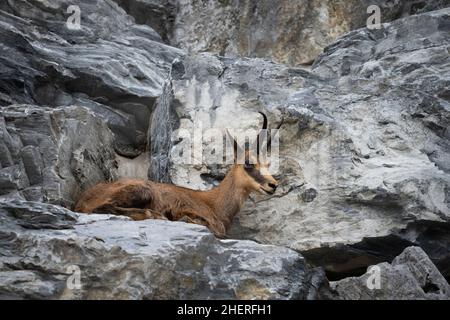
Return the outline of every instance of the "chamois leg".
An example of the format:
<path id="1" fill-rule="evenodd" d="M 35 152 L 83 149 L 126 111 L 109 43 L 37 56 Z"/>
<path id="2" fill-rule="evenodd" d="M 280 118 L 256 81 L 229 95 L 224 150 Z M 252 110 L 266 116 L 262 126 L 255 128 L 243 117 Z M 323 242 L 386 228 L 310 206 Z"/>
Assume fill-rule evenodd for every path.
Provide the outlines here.
<path id="1" fill-rule="evenodd" d="M 160 219 L 167 220 L 167 218 L 160 213 L 157 212 L 150 209 L 130 208 L 125 208 L 112 205 L 104 205 L 97 208 L 94 212 L 109 214 L 128 216 L 134 220 L 156 219 Z"/>
<path id="2" fill-rule="evenodd" d="M 197 214 L 194 214 L 190 212 L 184 212 L 178 220 L 179 221 L 196 224 L 205 226 L 214 233 L 215 236 L 219 238 L 226 238 L 226 230 L 223 224 L 219 222 L 209 221 L 206 219 L 202 217 Z"/>
<path id="3" fill-rule="evenodd" d="M 150 209 L 146 209 L 126 208 L 120 208 L 124 214 L 125 215 L 127 215 L 134 220 L 139 221 L 137 220 L 153 219 L 157 219 L 168 220 L 165 216 L 160 213 L 157 212 Z"/>

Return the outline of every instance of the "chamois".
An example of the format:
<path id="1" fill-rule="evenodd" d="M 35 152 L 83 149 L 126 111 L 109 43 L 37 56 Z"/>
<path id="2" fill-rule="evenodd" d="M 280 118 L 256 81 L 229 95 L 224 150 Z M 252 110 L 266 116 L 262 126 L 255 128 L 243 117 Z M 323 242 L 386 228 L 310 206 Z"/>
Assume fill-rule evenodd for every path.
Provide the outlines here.
<path id="1" fill-rule="evenodd" d="M 218 237 L 225 237 L 227 230 L 231 224 L 233 218 L 240 210 L 252 191 L 269 194 L 273 194 L 279 184 L 269 173 L 268 169 L 270 164 L 260 155 L 259 149 L 260 145 L 259 140 L 260 134 L 256 137 L 257 154 L 252 154 L 248 145 L 242 149 L 227 131 L 228 136 L 232 138 L 234 146 L 234 164 L 219 185 L 207 191 L 194 190 L 170 184 L 160 183 L 148 180 L 132 179 L 125 179 L 114 182 L 97 184 L 84 192 L 76 204 L 75 211 L 85 213 L 104 213 L 128 216 L 135 220 L 152 219 L 164 219 L 174 221 L 182 221 L 205 225 Z M 267 116 L 261 112 L 263 119 L 262 131 L 267 129 Z M 271 136 L 270 133 L 266 143 L 267 150 L 271 149 Z M 238 154 L 244 155 L 246 159 L 238 159 Z M 283 120 L 277 128 L 281 127 Z"/>

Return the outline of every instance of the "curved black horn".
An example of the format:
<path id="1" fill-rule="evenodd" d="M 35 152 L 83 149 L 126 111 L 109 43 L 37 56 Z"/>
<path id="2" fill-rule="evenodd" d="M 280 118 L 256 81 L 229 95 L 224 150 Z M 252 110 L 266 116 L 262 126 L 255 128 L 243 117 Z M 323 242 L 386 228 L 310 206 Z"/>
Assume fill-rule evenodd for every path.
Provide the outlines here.
<path id="1" fill-rule="evenodd" d="M 267 117 L 263 112 L 259 111 L 257 112 L 260 113 L 263 117 L 263 123 L 262 130 L 263 130 L 267 129 L 268 123 Z"/>
<path id="2" fill-rule="evenodd" d="M 261 111 L 257 111 L 263 116 L 263 124 L 261 129 L 257 136 L 256 140 L 257 156 L 257 157 L 259 161 L 260 149 L 260 143 L 259 139 L 262 130 L 267 130 L 268 124 L 267 116 L 262 112 Z"/>

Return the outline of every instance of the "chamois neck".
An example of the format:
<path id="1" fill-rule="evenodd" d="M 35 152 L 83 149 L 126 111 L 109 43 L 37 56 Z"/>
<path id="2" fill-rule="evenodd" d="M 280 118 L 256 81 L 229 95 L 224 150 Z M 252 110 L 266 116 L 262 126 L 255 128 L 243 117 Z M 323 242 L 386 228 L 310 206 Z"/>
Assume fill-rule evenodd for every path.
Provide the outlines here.
<path id="1" fill-rule="evenodd" d="M 209 191 L 213 199 L 213 204 L 215 212 L 217 215 L 225 225 L 227 227 L 231 224 L 233 217 L 239 212 L 245 201 L 248 198 L 250 191 L 243 187 L 239 180 L 237 169 L 234 165 L 220 184 L 216 187 Z"/>

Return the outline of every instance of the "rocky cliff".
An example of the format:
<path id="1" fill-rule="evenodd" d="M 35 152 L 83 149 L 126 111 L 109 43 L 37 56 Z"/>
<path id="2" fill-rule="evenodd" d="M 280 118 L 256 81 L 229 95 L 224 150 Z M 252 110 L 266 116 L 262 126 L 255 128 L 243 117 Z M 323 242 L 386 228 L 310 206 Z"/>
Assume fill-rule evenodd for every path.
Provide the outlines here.
<path id="1" fill-rule="evenodd" d="M 87 0 L 68 1 L 8 0 L 0 3 L 0 248 L 0 298 L 127 299 L 221 298 L 226 299 L 446 299 L 450 296 L 450 230 L 450 10 L 448 1 L 375 1 L 381 10 L 382 26 L 378 29 L 365 29 L 368 1 L 299 1 Z M 257 128 L 261 122 L 258 111 L 266 112 L 273 127 L 281 122 L 278 179 L 281 185 L 273 196 L 254 195 L 235 219 L 228 240 L 218 240 L 204 227 L 185 223 L 147 220 L 139 222 L 107 215 L 84 215 L 69 211 L 82 191 L 93 184 L 125 177 L 147 178 L 205 190 L 218 183 L 227 171 L 227 165 L 203 163 L 197 165 L 176 163 L 172 152 L 180 142 L 171 138 L 177 130 L 192 131 L 199 122 L 204 128 Z M 367 282 L 374 264 L 380 271 L 381 288 L 368 289 Z M 70 28 L 67 21 L 74 15 L 68 8 L 75 4 L 80 10 L 80 28 Z M 75 269 L 79 274 L 80 286 L 71 286 Z"/>

